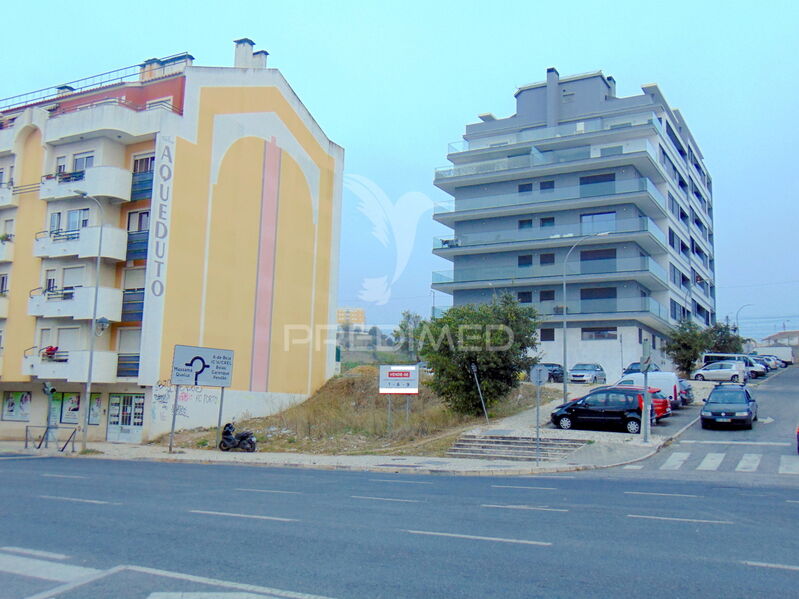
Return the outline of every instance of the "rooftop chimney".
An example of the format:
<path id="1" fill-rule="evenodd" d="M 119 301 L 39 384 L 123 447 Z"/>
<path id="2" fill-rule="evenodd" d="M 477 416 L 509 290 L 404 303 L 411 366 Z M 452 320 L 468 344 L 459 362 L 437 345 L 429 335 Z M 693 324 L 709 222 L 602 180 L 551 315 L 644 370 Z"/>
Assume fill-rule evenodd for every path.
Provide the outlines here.
<path id="1" fill-rule="evenodd" d="M 553 67 L 547 68 L 546 91 L 546 105 L 547 127 L 553 127 L 559 124 L 560 95 L 559 90 L 559 72 Z"/>
<path id="2" fill-rule="evenodd" d="M 235 46 L 234 67 L 241 68 L 251 68 L 253 65 L 253 48 L 255 44 L 250 38 L 243 38 L 235 41 L 234 40 Z"/>
<path id="3" fill-rule="evenodd" d="M 67 95 L 75 91 L 73 87 L 69 85 L 64 84 L 56 87 L 57 94 L 60 96 Z"/>
<path id="4" fill-rule="evenodd" d="M 608 97 L 615 98 L 616 96 L 616 84 L 615 80 L 613 76 L 609 76 L 606 78 L 611 90 L 609 92 Z"/>
<path id="5" fill-rule="evenodd" d="M 252 68 L 267 68 L 267 58 L 269 54 L 266 50 L 259 50 L 261 51 L 254 52 L 252 56 Z"/>

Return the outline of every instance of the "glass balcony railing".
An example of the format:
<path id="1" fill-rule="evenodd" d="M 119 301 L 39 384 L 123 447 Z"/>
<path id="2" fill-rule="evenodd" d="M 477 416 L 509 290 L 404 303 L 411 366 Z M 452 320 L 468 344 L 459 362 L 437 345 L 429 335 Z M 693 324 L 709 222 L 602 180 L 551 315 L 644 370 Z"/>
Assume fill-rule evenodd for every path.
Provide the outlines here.
<path id="1" fill-rule="evenodd" d="M 450 249 L 458 247 L 468 247 L 484 245 L 553 240 L 564 237 L 570 237 L 577 238 L 594 233 L 596 227 L 575 224 L 569 225 L 520 229 L 464 234 L 455 236 L 434 238 L 434 249 Z M 613 233 L 631 233 L 650 232 L 663 246 L 667 244 L 666 236 L 650 218 L 646 217 L 631 219 L 619 219 L 600 228 Z"/>
<path id="2" fill-rule="evenodd" d="M 147 259 L 149 231 L 147 230 L 142 231 L 128 232 L 126 259 L 127 261 Z"/>
<path id="3" fill-rule="evenodd" d="M 125 322 L 135 322 L 143 320 L 144 289 L 125 289 L 123 292 L 121 319 Z"/>
<path id="4" fill-rule="evenodd" d="M 661 304 L 650 297 L 640 297 L 638 298 L 617 298 L 577 300 L 567 302 L 566 308 L 569 315 L 580 314 L 647 312 L 665 320 L 669 319 L 667 311 Z M 560 302 L 549 301 L 533 305 L 541 314 L 547 316 L 558 316 L 563 314 L 563 307 Z"/>
<path id="5" fill-rule="evenodd" d="M 435 174 L 435 180 L 473 175 L 489 174 L 493 173 L 577 161 L 601 157 L 599 150 L 594 153 L 591 145 L 582 147 L 548 151 L 541 152 L 534 148 L 527 154 L 491 160 L 480 161 L 437 168 Z M 657 164 L 657 152 L 647 139 L 628 140 L 620 153 L 611 156 L 645 152 L 649 154 L 653 162 Z"/>
<path id="6" fill-rule="evenodd" d="M 648 178 L 640 177 L 633 179 L 560 187 L 552 190 L 512 193 L 471 198 L 452 198 L 437 203 L 434 208 L 434 214 L 440 214 L 473 210 L 508 207 L 600 196 L 644 192 L 650 195 L 663 210 L 667 210 L 667 203 L 665 198 L 653 183 Z"/>
<path id="7" fill-rule="evenodd" d="M 140 354 L 130 354 L 120 353 L 118 356 L 116 377 L 137 377 L 139 372 L 140 358 Z"/>
<path id="8" fill-rule="evenodd" d="M 449 284 L 479 282 L 490 282 L 500 280 L 520 281 L 528 279 L 563 277 L 564 272 L 563 263 L 539 266 L 519 267 L 491 267 L 459 268 L 454 270 L 438 271 L 432 272 L 432 284 Z M 566 265 L 566 276 L 574 276 L 600 274 L 639 273 L 649 273 L 661 280 L 664 284 L 668 281 L 665 270 L 651 258 L 647 257 L 633 258 L 603 259 L 571 262 Z"/>
<path id="9" fill-rule="evenodd" d="M 132 201 L 152 198 L 153 178 L 153 173 L 152 171 L 132 173 L 131 194 L 131 199 Z"/>
<path id="10" fill-rule="evenodd" d="M 454 153 L 498 147 L 533 141 L 538 141 L 563 137 L 607 131 L 645 125 L 653 125 L 657 130 L 662 132 L 662 128 L 655 114 L 650 112 L 636 114 L 588 119 L 560 125 L 553 127 L 543 127 L 524 130 L 515 133 L 485 137 L 468 141 L 460 140 L 449 144 L 447 153 Z"/>

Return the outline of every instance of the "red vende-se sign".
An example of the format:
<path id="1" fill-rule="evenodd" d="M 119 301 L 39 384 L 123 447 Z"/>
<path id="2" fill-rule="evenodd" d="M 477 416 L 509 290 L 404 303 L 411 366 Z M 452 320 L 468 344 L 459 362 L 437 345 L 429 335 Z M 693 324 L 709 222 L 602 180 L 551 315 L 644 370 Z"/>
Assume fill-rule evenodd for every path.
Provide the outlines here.
<path id="1" fill-rule="evenodd" d="M 388 377 L 391 378 L 410 378 L 411 374 L 409 371 L 391 371 L 389 372 L 388 373 Z"/>

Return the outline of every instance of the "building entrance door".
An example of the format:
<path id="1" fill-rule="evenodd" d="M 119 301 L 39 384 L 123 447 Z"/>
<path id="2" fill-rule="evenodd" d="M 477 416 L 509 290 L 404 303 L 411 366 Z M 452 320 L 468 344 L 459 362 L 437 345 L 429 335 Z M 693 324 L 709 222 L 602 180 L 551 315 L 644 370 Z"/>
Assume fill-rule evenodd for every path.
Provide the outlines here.
<path id="1" fill-rule="evenodd" d="M 109 404 L 107 434 L 107 440 L 113 442 L 140 443 L 144 413 L 144 394 L 110 394 L 109 399 Z"/>

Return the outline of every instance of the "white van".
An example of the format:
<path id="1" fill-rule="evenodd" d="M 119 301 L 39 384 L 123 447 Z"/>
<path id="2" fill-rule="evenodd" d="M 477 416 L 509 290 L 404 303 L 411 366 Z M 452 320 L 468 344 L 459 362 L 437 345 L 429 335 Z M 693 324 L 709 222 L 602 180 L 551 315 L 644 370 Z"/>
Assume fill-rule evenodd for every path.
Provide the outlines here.
<path id="1" fill-rule="evenodd" d="M 682 400 L 679 391 L 679 377 L 673 372 L 663 371 L 649 372 L 647 382 L 650 387 L 659 388 L 663 394 L 668 399 L 672 409 L 682 406 Z M 644 383 L 644 374 L 639 372 L 624 375 L 615 385 L 630 385 L 643 387 Z"/>

